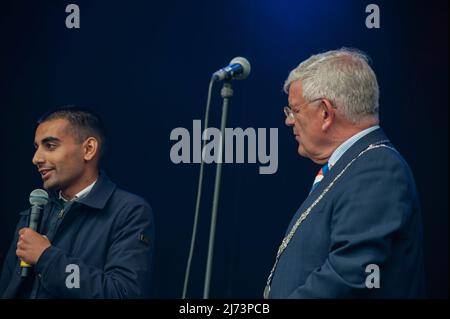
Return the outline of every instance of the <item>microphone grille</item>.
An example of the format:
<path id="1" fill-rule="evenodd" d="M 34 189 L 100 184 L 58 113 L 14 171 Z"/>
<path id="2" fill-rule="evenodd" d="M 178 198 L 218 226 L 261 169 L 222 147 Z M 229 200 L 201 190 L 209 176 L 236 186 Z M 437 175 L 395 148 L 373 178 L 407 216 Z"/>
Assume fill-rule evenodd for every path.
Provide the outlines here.
<path id="1" fill-rule="evenodd" d="M 31 205 L 37 205 L 41 206 L 42 205 L 46 205 L 48 202 L 49 197 L 47 192 L 44 190 L 40 189 L 36 189 L 31 192 L 29 197 L 29 201 Z"/>
<path id="2" fill-rule="evenodd" d="M 235 76 L 236 79 L 241 80 L 247 78 L 250 73 L 251 69 L 251 66 L 249 62 L 246 58 L 242 57 L 236 57 L 231 60 L 230 64 L 239 64 L 242 66 L 243 70 L 243 72 Z"/>

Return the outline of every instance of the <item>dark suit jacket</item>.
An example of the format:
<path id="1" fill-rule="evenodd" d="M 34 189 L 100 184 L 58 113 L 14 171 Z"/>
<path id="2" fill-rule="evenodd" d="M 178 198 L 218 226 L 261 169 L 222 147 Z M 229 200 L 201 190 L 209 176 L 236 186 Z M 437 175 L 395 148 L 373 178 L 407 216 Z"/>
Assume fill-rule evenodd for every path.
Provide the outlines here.
<path id="1" fill-rule="evenodd" d="M 384 147 L 380 147 L 367 152 L 355 161 L 314 208 L 299 227 L 280 259 L 274 274 L 269 298 L 417 298 L 424 297 L 424 280 L 421 217 L 418 196 L 412 174 L 405 160 L 395 151 Z M 349 148 L 311 194 L 305 200 L 293 218 L 286 233 L 288 233 L 302 212 L 306 210 L 352 159 L 371 144 L 387 139 L 382 129 L 377 129 L 362 138 Z M 366 281 L 374 283 L 373 277 L 376 273 L 366 267 L 372 264 L 377 265 L 379 270 L 379 288 L 367 288 Z"/>
<path id="2" fill-rule="evenodd" d="M 7 254 L 0 279 L 0 297 L 5 298 L 141 298 L 150 296 L 150 279 L 154 229 L 152 211 L 147 202 L 141 198 L 118 188 L 102 173 L 90 193 L 85 197 L 74 203 L 65 215 L 53 236 L 48 231 L 51 216 L 57 214 L 62 207 L 54 193 L 50 193 L 50 202 L 44 207 L 43 218 L 39 232 L 48 235 L 52 245 L 43 252 L 34 268 L 34 275 L 26 279 L 21 279 L 19 261 L 15 253 L 19 228 L 27 227 L 29 217 L 25 215 L 20 219 L 9 250 Z M 66 281 L 74 283 L 68 275 L 75 275 L 74 271 L 66 266 L 73 264 L 79 266 L 80 282 L 79 288 L 67 288 Z"/>

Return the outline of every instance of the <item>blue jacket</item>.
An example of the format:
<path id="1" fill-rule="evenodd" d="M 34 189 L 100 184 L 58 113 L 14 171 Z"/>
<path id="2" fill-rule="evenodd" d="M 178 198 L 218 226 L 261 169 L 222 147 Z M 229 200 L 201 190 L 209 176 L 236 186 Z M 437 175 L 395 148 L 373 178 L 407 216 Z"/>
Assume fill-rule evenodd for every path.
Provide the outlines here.
<path id="1" fill-rule="evenodd" d="M 151 207 L 141 198 L 118 188 L 102 172 L 91 192 L 85 197 L 73 203 L 69 209 L 59 219 L 59 226 L 53 234 L 48 233 L 50 222 L 60 211 L 62 207 L 55 193 L 50 192 L 50 201 L 44 208 L 39 233 L 48 235 L 52 245 L 43 252 L 38 261 L 30 278 L 21 279 L 19 261 L 15 253 L 19 229 L 28 226 L 28 211 L 22 214 L 9 250 L 6 256 L 0 280 L 0 297 L 5 298 L 144 298 L 150 296 L 150 279 L 154 234 L 154 225 Z M 77 265 L 79 272 L 79 288 L 74 287 L 76 270 L 70 265 Z"/>
<path id="2" fill-rule="evenodd" d="M 274 273 L 269 298 L 417 298 L 424 297 L 424 277 L 422 243 L 422 224 L 418 196 L 412 174 L 407 164 L 397 151 L 383 147 L 369 150 L 354 161 L 316 205 L 298 228 L 280 259 Z M 287 235 L 299 217 L 324 191 L 344 168 L 361 152 L 371 144 L 380 142 L 392 146 L 381 129 L 377 129 L 359 140 L 347 150 L 304 202 L 294 216 L 285 235 Z M 379 288 L 373 287 L 376 281 L 373 276 L 378 274 Z"/>

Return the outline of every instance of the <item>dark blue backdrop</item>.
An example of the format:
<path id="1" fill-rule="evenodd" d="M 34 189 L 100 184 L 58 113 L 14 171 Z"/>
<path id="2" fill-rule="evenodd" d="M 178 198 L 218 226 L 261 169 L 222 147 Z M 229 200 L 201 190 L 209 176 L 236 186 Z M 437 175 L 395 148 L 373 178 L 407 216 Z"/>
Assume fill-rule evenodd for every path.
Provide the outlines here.
<path id="1" fill-rule="evenodd" d="M 110 149 L 104 166 L 111 178 L 123 188 L 141 195 L 151 203 L 156 216 L 157 232 L 154 295 L 160 298 L 180 298 L 193 218 L 199 164 L 174 165 L 170 160 L 169 151 L 174 142 L 169 140 L 170 131 L 176 127 L 192 128 L 192 119 L 202 119 L 210 73 L 242 54 L 252 62 L 252 73 L 247 80 L 234 83 L 235 95 L 231 102 L 228 127 L 279 128 L 279 169 L 275 175 L 258 175 L 258 164 L 224 164 L 211 292 L 213 298 L 260 297 L 277 248 L 292 215 L 306 196 L 317 169 L 310 161 L 298 156 L 291 130 L 285 127 L 282 106 L 286 104 L 286 96 L 281 89 L 288 72 L 311 54 L 344 46 L 360 48 L 371 56 L 381 89 L 380 101 L 382 126 L 409 163 L 414 173 L 422 201 L 425 236 L 428 291 L 431 297 L 448 297 L 448 1 L 311 1 L 260 0 L 238 1 L 15 1 L 2 1 L 0 8 L 0 91 L 1 123 L 0 262 L 9 243 L 20 210 L 26 208 L 30 190 L 41 186 L 39 175 L 31 163 L 35 121 L 45 110 L 66 104 L 79 104 L 93 107 L 103 116 L 109 131 Z M 196 249 L 188 297 L 201 297 L 203 285 L 215 166 L 206 168 L 205 190 Z M 65 6 L 76 2 L 81 8 L 81 30 L 65 28 Z M 365 8 L 368 3 L 377 3 L 381 11 L 381 29 L 367 29 Z M 212 125 L 219 128 L 220 94 L 217 86 L 214 91 Z"/>

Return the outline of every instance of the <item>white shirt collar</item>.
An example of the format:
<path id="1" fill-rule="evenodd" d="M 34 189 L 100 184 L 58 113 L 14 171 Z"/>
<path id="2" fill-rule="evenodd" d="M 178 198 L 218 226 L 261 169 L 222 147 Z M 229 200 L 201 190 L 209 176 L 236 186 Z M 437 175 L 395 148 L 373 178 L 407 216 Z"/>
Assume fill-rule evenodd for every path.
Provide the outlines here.
<path id="1" fill-rule="evenodd" d="M 359 140 L 366 135 L 379 128 L 381 127 L 378 125 L 376 125 L 359 132 L 348 139 L 339 146 L 332 154 L 328 162 L 329 169 L 336 164 L 336 163 L 347 150 L 354 144 Z"/>
<path id="2" fill-rule="evenodd" d="M 86 197 L 92 189 L 93 187 L 97 181 L 96 179 L 94 182 L 76 194 L 72 200 L 72 201 Z M 61 199 L 65 202 L 66 202 L 70 201 L 63 197 L 61 190 L 59 193 L 59 199 Z"/>

